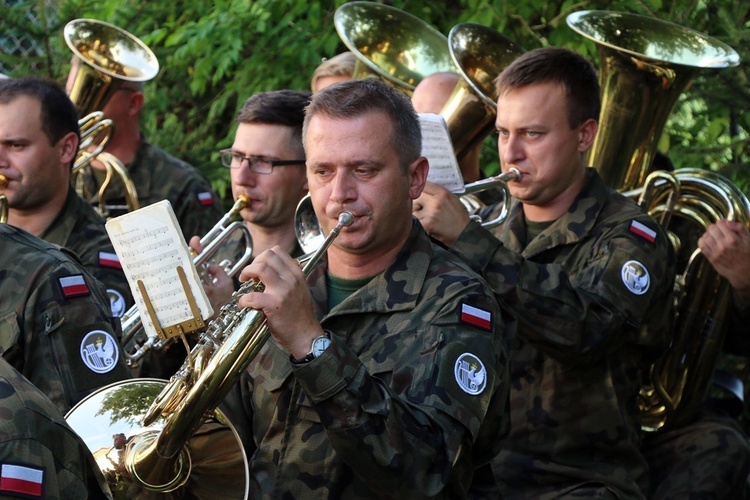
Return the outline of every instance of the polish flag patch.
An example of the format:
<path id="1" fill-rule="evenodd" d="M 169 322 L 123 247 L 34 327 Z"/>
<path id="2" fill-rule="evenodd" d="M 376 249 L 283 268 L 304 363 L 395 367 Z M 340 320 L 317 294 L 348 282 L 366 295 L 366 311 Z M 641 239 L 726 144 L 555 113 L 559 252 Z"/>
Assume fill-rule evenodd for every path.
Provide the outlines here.
<path id="1" fill-rule="evenodd" d="M 461 313 L 460 318 L 462 322 L 475 326 L 488 331 L 492 331 L 492 316 L 490 312 L 485 310 L 474 307 L 467 304 L 461 304 Z"/>
<path id="2" fill-rule="evenodd" d="M 69 298 L 90 295 L 90 290 L 83 276 L 84 275 L 74 275 L 72 276 L 62 277 L 58 279 L 61 290 L 64 297 Z"/>
<path id="3" fill-rule="evenodd" d="M 107 252 L 99 252 L 99 263 L 101 266 L 122 269 L 122 266 L 118 257 L 115 253 Z"/>
<path id="4" fill-rule="evenodd" d="M 32 467 L 8 464 L 2 464 L 0 471 L 0 493 L 4 493 L 21 494 L 31 498 L 42 498 L 44 478 L 44 470 Z"/>
<path id="5" fill-rule="evenodd" d="M 656 231 L 652 230 L 647 226 L 637 221 L 633 220 L 630 227 L 630 232 L 639 236 L 653 243 L 655 240 L 657 235 Z"/>
<path id="6" fill-rule="evenodd" d="M 198 193 L 197 197 L 201 205 L 211 205 L 214 203 L 213 196 L 211 192 L 200 192 L 202 193 Z"/>

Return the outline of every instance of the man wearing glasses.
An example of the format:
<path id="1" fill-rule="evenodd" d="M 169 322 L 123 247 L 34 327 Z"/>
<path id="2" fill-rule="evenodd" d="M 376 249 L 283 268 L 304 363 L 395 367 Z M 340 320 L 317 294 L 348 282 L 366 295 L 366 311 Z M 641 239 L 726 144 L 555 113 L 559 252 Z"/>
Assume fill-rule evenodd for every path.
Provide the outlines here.
<path id="1" fill-rule="evenodd" d="M 278 245 L 295 258 L 303 253 L 296 239 L 294 227 L 295 210 L 299 201 L 307 192 L 304 150 L 302 144 L 302 127 L 305 109 L 311 94 L 305 91 L 280 90 L 257 93 L 246 100 L 236 119 L 238 125 L 232 147 L 221 151 L 221 163 L 230 170 L 231 184 L 234 200 L 244 195 L 250 202 L 240 213 L 252 236 L 254 257 L 266 250 Z M 206 284 L 206 291 L 216 311 L 228 300 L 234 288 L 233 284 L 218 266 L 210 266 L 209 271 L 215 278 L 214 283 Z M 194 250 L 201 251 L 197 237 L 193 237 L 191 244 Z"/>

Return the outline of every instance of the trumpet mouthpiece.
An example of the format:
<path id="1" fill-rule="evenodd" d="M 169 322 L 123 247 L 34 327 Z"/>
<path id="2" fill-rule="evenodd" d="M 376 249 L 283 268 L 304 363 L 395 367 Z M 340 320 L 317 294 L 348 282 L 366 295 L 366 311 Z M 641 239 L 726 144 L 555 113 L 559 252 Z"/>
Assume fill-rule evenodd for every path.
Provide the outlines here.
<path id="1" fill-rule="evenodd" d="M 6 176 L 0 174 L 0 188 L 3 188 L 7 186 L 9 182 Z"/>
<path id="2" fill-rule="evenodd" d="M 343 227 L 349 226 L 353 223 L 354 219 L 353 214 L 349 211 L 345 210 L 340 212 L 338 216 L 338 223 Z"/>
<path id="3" fill-rule="evenodd" d="M 521 178 L 521 174 L 519 170 L 515 168 L 510 168 L 506 174 L 507 178 L 507 181 L 519 181 Z"/>

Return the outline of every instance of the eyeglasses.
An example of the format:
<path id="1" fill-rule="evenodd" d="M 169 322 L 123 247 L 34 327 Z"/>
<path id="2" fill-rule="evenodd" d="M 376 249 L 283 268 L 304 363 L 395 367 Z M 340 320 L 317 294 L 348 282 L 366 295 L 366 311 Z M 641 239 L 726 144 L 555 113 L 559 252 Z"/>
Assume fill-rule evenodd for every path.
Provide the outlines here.
<path id="1" fill-rule="evenodd" d="M 235 152 L 230 149 L 220 150 L 221 163 L 224 167 L 231 168 L 240 168 L 244 159 L 246 160 L 252 172 L 263 174 L 268 174 L 272 173 L 274 167 L 280 166 L 304 164 L 307 160 L 272 160 L 264 157 L 252 156 L 247 157 Z"/>

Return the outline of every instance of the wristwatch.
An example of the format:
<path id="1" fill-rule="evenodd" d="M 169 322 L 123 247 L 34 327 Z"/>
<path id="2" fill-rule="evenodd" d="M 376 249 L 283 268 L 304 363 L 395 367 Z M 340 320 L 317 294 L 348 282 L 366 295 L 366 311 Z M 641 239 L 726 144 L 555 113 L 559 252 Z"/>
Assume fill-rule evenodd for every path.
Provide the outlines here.
<path id="1" fill-rule="evenodd" d="M 328 347 L 331 344 L 330 333 L 326 331 L 325 335 L 317 337 L 312 341 L 310 353 L 298 360 L 290 356 L 293 364 L 305 364 L 319 357 Z"/>

